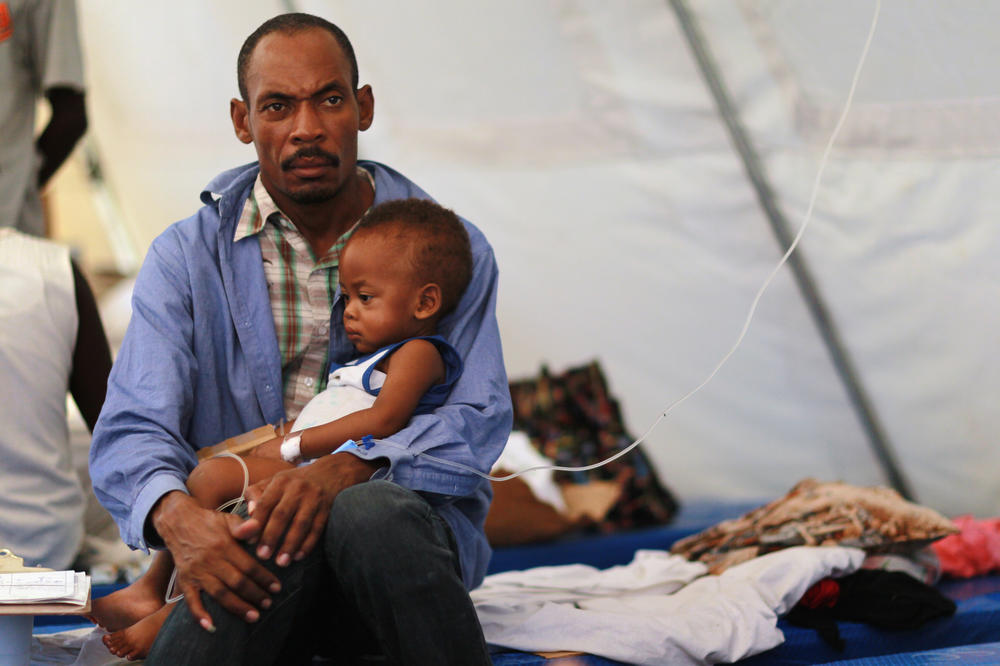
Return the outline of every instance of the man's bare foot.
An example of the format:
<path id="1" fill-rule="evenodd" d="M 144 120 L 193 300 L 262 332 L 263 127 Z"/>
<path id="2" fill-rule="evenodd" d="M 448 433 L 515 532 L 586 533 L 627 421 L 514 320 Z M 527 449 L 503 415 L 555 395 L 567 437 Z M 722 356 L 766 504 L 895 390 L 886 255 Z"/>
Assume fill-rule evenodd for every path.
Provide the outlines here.
<path id="1" fill-rule="evenodd" d="M 91 613 L 88 617 L 95 623 L 109 631 L 116 632 L 131 626 L 154 613 L 164 606 L 164 597 L 158 587 L 144 583 L 141 578 L 130 586 L 93 600 Z"/>
<path id="2" fill-rule="evenodd" d="M 174 607 L 174 603 L 162 606 L 159 610 L 128 627 L 103 636 L 102 640 L 111 653 L 118 657 L 131 660 L 142 659 L 146 657 L 160 629 Z"/>

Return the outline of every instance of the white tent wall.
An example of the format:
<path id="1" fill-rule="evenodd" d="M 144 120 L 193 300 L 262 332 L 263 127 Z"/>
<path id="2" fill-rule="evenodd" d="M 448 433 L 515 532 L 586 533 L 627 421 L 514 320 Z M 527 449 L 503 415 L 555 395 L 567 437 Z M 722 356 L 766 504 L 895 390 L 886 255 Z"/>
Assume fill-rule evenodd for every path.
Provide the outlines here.
<path id="1" fill-rule="evenodd" d="M 1000 319 L 993 305 L 1000 294 L 1000 274 L 995 261 L 1000 244 L 995 222 L 1000 211 L 1000 125 L 1000 81 L 993 66 L 1000 56 L 991 28 L 1000 18 L 1000 6 L 981 2 L 894 2 L 882 2 L 877 30 L 852 106 L 821 188 L 814 223 L 802 246 L 888 436 L 919 499 L 945 510 L 996 514 L 1000 498 L 996 448 L 998 375 L 990 354 L 997 341 Z M 848 2 L 702 3 L 699 17 L 758 148 L 765 154 L 767 171 L 790 220 L 799 221 L 806 207 L 820 151 L 832 131 L 876 7 L 874 1 L 859 0 Z M 759 54 L 765 65 L 754 72 L 747 63 L 750 51 Z"/>
<path id="2" fill-rule="evenodd" d="M 191 214 L 199 203 L 197 196 L 209 180 L 223 169 L 255 160 L 254 151 L 235 140 L 228 110 L 229 99 L 237 95 L 235 57 L 245 37 L 265 19 L 284 10 L 281 2 L 221 0 L 167 4 L 125 2 L 118 0 L 89 0 L 77 3 L 88 85 L 87 102 L 91 136 L 100 160 L 102 174 L 113 195 L 128 234 L 142 257 L 150 242 L 171 223 Z"/>
<path id="3" fill-rule="evenodd" d="M 167 224 L 194 211 L 201 187 L 218 171 L 254 158 L 233 136 L 226 110 L 235 89 L 235 57 L 242 39 L 262 20 L 291 6 L 330 18 L 352 36 L 363 78 L 376 92 L 376 121 L 360 142 L 362 155 L 394 165 L 483 230 L 494 244 L 501 270 L 499 315 L 508 369 L 513 377 L 600 359 L 634 433 L 643 432 L 666 407 L 702 381 L 734 342 L 756 291 L 782 254 L 667 0 L 507 2 L 215 2 L 168 8 L 110 1 L 79 3 L 88 69 L 93 133 L 106 178 L 140 253 Z M 991 353 L 999 332 L 996 217 L 999 145 L 989 143 L 988 113 L 1000 97 L 1000 77 L 986 73 L 1000 54 L 961 17 L 995 27 L 1000 8 L 972 2 L 926 3 L 886 0 L 855 106 L 827 170 L 803 251 L 917 499 L 944 512 L 995 515 L 1000 507 L 1000 453 L 993 443 L 1000 421 L 1000 380 Z M 766 293 L 742 347 L 707 387 L 668 415 L 644 445 L 664 480 L 682 497 L 769 498 L 806 476 L 865 484 L 886 482 L 796 285 L 785 268 Z M 797 226 L 806 208 L 821 151 L 844 99 L 874 11 L 874 1 L 738 2 L 689 2 L 789 221 Z M 932 40 L 909 43 L 914 26 L 937 29 Z M 937 88 L 910 68 L 914 62 L 934 72 Z M 962 44 L 930 60 L 927 43 L 942 49 L 955 40 Z"/>

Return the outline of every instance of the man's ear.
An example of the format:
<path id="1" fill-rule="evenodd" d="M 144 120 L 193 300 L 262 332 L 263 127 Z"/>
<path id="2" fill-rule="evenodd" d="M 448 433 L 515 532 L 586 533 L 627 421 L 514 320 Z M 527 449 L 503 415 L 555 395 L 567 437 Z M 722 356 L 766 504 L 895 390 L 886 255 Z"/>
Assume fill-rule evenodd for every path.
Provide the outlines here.
<path id="1" fill-rule="evenodd" d="M 250 144 L 253 140 L 249 127 L 248 110 L 245 102 L 239 99 L 233 98 L 230 103 L 230 110 L 231 118 L 236 136 L 243 144 Z"/>
<path id="2" fill-rule="evenodd" d="M 435 283 L 428 283 L 421 288 L 416 309 L 413 315 L 420 320 L 428 319 L 438 313 L 442 305 L 442 295 L 440 286 Z"/>
<path id="3" fill-rule="evenodd" d="M 359 131 L 366 131 L 372 125 L 374 114 L 374 98 L 371 86 L 366 84 L 356 91 L 356 95 L 359 111 Z"/>

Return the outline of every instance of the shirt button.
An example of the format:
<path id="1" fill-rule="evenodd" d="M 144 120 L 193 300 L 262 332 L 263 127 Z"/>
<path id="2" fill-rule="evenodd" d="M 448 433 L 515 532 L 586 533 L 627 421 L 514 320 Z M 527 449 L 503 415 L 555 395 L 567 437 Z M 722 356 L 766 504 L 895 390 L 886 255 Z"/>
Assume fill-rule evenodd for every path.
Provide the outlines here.
<path id="1" fill-rule="evenodd" d="M 313 387 L 314 382 L 313 378 L 309 377 L 311 378 L 306 378 L 304 381 L 305 386 L 309 387 Z"/>

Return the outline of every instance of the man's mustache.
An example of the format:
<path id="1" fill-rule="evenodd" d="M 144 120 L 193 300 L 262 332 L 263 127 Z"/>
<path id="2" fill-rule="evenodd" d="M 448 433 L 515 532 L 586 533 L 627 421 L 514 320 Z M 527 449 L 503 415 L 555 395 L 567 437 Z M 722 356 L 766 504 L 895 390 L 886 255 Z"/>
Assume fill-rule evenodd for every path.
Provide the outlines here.
<path id="1" fill-rule="evenodd" d="M 287 170 L 299 165 L 295 164 L 300 160 L 307 159 L 321 158 L 323 163 L 335 167 L 339 166 L 340 161 L 338 156 L 323 150 L 317 147 L 307 147 L 298 151 L 293 155 L 281 162 L 281 168 Z"/>

